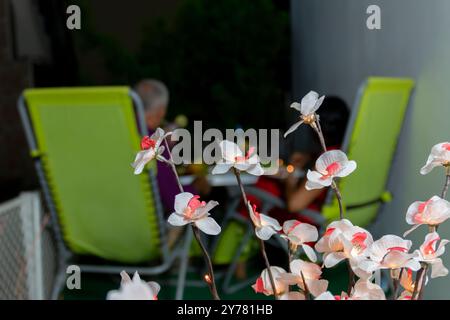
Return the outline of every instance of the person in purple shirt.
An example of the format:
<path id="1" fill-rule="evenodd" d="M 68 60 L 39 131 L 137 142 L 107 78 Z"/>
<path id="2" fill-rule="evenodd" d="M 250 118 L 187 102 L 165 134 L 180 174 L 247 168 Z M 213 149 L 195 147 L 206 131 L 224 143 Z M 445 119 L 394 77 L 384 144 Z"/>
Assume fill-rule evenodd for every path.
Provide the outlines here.
<path id="1" fill-rule="evenodd" d="M 169 101 L 169 92 L 166 86 L 160 81 L 152 79 L 145 79 L 147 80 L 142 80 L 135 86 L 135 90 L 143 102 L 145 114 L 145 121 L 147 125 L 149 135 L 153 134 L 156 129 L 162 126 L 166 114 Z M 167 215 L 173 212 L 175 196 L 180 192 L 176 179 L 170 167 L 166 164 L 159 161 L 157 163 L 157 181 L 161 200 Z M 199 194 L 195 187 L 191 185 L 184 187 L 185 191 L 195 194 Z M 169 158 L 168 150 L 165 150 L 163 154 L 164 158 Z"/>

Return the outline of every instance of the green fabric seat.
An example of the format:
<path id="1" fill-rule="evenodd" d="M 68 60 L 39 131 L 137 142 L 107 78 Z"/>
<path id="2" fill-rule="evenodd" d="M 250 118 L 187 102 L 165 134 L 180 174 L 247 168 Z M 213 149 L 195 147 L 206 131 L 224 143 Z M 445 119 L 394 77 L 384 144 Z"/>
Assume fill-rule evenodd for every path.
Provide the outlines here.
<path id="1" fill-rule="evenodd" d="M 391 195 L 386 189 L 390 168 L 396 148 L 405 113 L 414 84 L 414 80 L 399 78 L 386 78 L 370 77 L 360 90 L 357 104 L 353 110 L 343 149 L 348 154 L 348 158 L 357 162 L 358 168 L 350 175 L 338 181 L 346 208 L 345 217 L 361 227 L 368 226 L 375 218 L 382 203 L 390 201 Z M 339 219 L 339 209 L 337 201 L 330 189 L 330 201 L 322 208 L 322 213 L 328 221 Z"/>
<path id="2" fill-rule="evenodd" d="M 83 255 L 92 255 L 113 261 L 125 263 L 142 263 L 160 257 L 160 234 L 158 223 L 155 198 L 147 174 L 134 175 L 130 165 L 139 149 L 140 135 L 137 124 L 137 119 L 128 87 L 94 87 L 82 88 L 30 89 L 23 92 L 37 146 L 31 152 L 33 157 L 40 157 L 46 181 L 57 213 L 61 231 L 66 245 L 73 253 Z"/>

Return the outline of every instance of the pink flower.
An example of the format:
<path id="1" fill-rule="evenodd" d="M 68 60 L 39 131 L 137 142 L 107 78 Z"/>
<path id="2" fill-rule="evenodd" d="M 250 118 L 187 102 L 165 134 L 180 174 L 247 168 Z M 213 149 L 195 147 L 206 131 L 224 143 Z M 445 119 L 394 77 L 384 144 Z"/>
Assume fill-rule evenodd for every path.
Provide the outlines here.
<path id="1" fill-rule="evenodd" d="M 355 161 L 349 161 L 345 153 L 339 150 L 334 150 L 323 153 L 317 160 L 315 166 L 317 171 L 308 170 L 307 177 L 308 180 L 305 187 L 307 190 L 318 189 L 330 186 L 332 183 L 334 178 L 339 177 L 344 177 L 349 175 L 355 170 L 357 166 Z"/>
<path id="2" fill-rule="evenodd" d="M 192 223 L 205 233 L 212 235 L 216 235 L 221 232 L 221 228 L 213 218 L 209 217 L 209 211 L 219 204 L 215 201 L 209 201 L 208 203 L 199 200 L 200 196 L 195 196 L 188 192 L 179 193 L 175 198 L 175 202 L 174 206 L 175 212 L 169 216 L 168 221 L 172 226 L 181 226 Z"/>
<path id="3" fill-rule="evenodd" d="M 252 220 L 255 227 L 255 232 L 257 237 L 264 241 L 269 239 L 273 235 L 282 229 L 282 228 L 277 220 L 261 213 L 257 212 L 255 204 L 253 207 L 249 201 L 248 204 L 248 209 L 250 213 L 251 220 Z"/>
<path id="4" fill-rule="evenodd" d="M 121 284 L 119 290 L 112 290 L 108 292 L 107 296 L 107 300 L 157 300 L 157 296 L 160 290 L 160 286 L 155 282 L 146 282 L 141 280 L 137 271 L 131 280 L 129 276 L 125 271 L 121 272 L 122 279 Z"/>
<path id="5" fill-rule="evenodd" d="M 328 286 L 328 281 L 320 279 L 322 272 L 321 268 L 317 264 L 297 259 L 290 262 L 290 269 L 291 273 L 285 273 L 280 275 L 280 279 L 288 285 L 297 285 L 304 291 L 307 289 L 312 295 L 316 297 L 325 292 Z"/>
<path id="6" fill-rule="evenodd" d="M 406 222 L 411 225 L 415 225 L 411 229 L 405 232 L 404 237 L 417 228 L 421 225 L 425 225 L 436 226 L 440 224 L 446 220 L 450 217 L 450 203 L 446 200 L 442 199 L 438 196 L 434 196 L 426 202 L 417 201 L 410 205 L 407 211 L 406 216 Z"/>
<path id="7" fill-rule="evenodd" d="M 164 146 L 160 146 L 164 138 L 172 133 L 165 134 L 161 128 L 157 128 L 155 132 L 153 133 L 151 137 L 147 136 L 143 137 L 141 143 L 141 147 L 142 151 L 138 152 L 132 166 L 135 170 L 134 169 L 134 174 L 140 174 L 143 170 L 146 164 L 155 158 L 159 158 L 159 159 L 163 160 L 162 155 L 164 151 Z"/>
<path id="8" fill-rule="evenodd" d="M 316 251 L 324 253 L 328 253 L 342 251 L 344 247 L 343 248 L 343 243 L 341 235 L 342 233 L 351 229 L 353 225 L 350 221 L 346 219 L 335 221 L 329 224 L 323 236 L 318 241 L 315 246 Z"/>
<path id="9" fill-rule="evenodd" d="M 283 227 L 283 233 L 282 237 L 290 241 L 291 245 L 297 246 L 301 246 L 308 257 L 312 262 L 316 262 L 317 258 L 315 253 L 313 249 L 306 243 L 311 242 L 315 242 L 318 238 L 318 233 L 317 228 L 309 224 L 305 223 L 295 220 L 289 220 L 284 222 Z"/>
<path id="10" fill-rule="evenodd" d="M 264 269 L 261 274 L 259 278 L 257 278 L 256 282 L 252 287 L 256 293 L 262 293 L 268 296 L 274 294 L 270 279 L 269 273 L 268 273 L 267 269 Z M 271 266 L 270 269 L 272 273 L 274 279 L 275 289 L 277 295 L 281 295 L 289 291 L 288 285 L 279 279 L 281 275 L 287 272 L 282 268 L 274 266 Z"/>
<path id="11" fill-rule="evenodd" d="M 445 245 L 450 241 L 446 240 L 441 240 L 437 232 L 433 232 L 426 235 L 424 243 L 420 247 L 420 249 L 416 251 L 418 255 L 418 260 L 427 263 L 431 265 L 431 278 L 446 276 L 448 273 L 448 269 L 444 266 L 441 258 L 439 258 L 445 251 Z M 436 244 L 439 242 L 439 245 Z"/>
<path id="12" fill-rule="evenodd" d="M 222 159 L 217 162 L 211 174 L 221 174 L 226 173 L 229 169 L 234 168 L 240 171 L 245 171 L 250 174 L 257 176 L 263 175 L 264 171 L 260 164 L 260 160 L 258 156 L 255 152 L 255 148 L 251 147 L 245 155 L 236 143 L 234 143 L 227 140 L 224 140 L 219 143 Z"/>
<path id="13" fill-rule="evenodd" d="M 325 96 L 319 98 L 319 94 L 311 90 L 307 95 L 304 96 L 300 103 L 296 102 L 292 103 L 290 107 L 296 109 L 301 113 L 300 117 L 300 121 L 299 121 L 292 125 L 284 135 L 285 138 L 291 133 L 297 129 L 300 125 L 304 123 L 309 124 L 313 123 L 315 120 L 315 113 L 318 109 L 324 100 Z"/>
<path id="14" fill-rule="evenodd" d="M 337 235 L 341 245 L 333 251 L 329 251 L 324 254 L 324 263 L 325 267 L 330 268 L 334 266 L 345 259 L 347 258 L 354 273 L 360 278 L 367 279 L 372 275 L 359 267 L 360 263 L 366 260 L 369 253 L 369 248 L 373 243 L 373 239 L 370 233 L 366 230 L 357 226 L 352 226 Z"/>
<path id="15" fill-rule="evenodd" d="M 412 244 L 411 240 L 406 240 L 394 235 L 385 235 L 371 245 L 368 252 L 370 260 L 365 260 L 359 263 L 359 267 L 366 272 L 372 272 L 378 269 L 392 269 L 409 268 L 415 271 L 419 270 L 421 266 L 417 259 L 417 254 L 410 254 L 409 250 Z"/>
<path id="16" fill-rule="evenodd" d="M 443 142 L 436 145 L 432 147 L 431 152 L 429 156 L 425 165 L 421 168 L 420 173 L 423 175 L 427 174 L 434 168 L 438 166 L 442 166 L 449 167 L 450 165 L 450 142 Z"/>
<path id="17" fill-rule="evenodd" d="M 403 293 L 406 297 L 408 292 L 411 297 L 414 291 L 415 284 L 415 280 L 413 278 L 413 271 L 410 269 L 404 268 L 406 269 L 403 269 L 400 279 L 400 282 L 401 286 L 405 289 Z"/>
<path id="18" fill-rule="evenodd" d="M 386 297 L 381 287 L 367 280 L 360 279 L 356 283 L 354 287 L 352 288 L 350 296 L 345 292 L 342 292 L 340 296 L 338 295 L 333 296 L 329 291 L 326 292 L 317 297 L 315 300 L 386 300 Z"/>

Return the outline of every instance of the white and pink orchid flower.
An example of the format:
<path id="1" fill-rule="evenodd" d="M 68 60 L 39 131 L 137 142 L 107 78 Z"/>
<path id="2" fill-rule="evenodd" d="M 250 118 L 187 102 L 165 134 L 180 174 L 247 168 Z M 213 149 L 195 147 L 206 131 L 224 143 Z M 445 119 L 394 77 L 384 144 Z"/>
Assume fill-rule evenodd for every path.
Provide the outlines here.
<path id="1" fill-rule="evenodd" d="M 328 252 L 324 254 L 324 263 L 325 267 L 329 268 L 333 267 L 337 264 L 346 259 L 348 259 L 350 266 L 355 274 L 362 279 L 367 279 L 373 274 L 360 268 L 359 264 L 367 259 L 369 247 L 373 244 L 373 239 L 370 233 L 366 230 L 357 226 L 352 226 L 338 235 L 343 248 L 336 251 Z"/>
<path id="2" fill-rule="evenodd" d="M 368 252 L 369 260 L 360 261 L 359 267 L 366 272 L 373 272 L 378 269 L 393 269 L 408 268 L 414 271 L 419 270 L 421 266 L 417 259 L 417 254 L 413 253 L 414 254 L 409 253 L 412 243 L 410 240 L 405 240 L 395 235 L 385 235 L 371 245 Z"/>
<path id="3" fill-rule="evenodd" d="M 141 141 L 141 147 L 142 151 L 138 152 L 132 166 L 135 170 L 134 169 L 134 174 L 141 174 L 146 164 L 155 158 L 162 160 L 166 160 L 161 156 L 165 148 L 161 145 L 165 137 L 166 137 L 172 133 L 165 134 L 162 128 L 157 128 L 155 132 L 150 136 L 144 136 Z"/>
<path id="4" fill-rule="evenodd" d="M 353 160 L 349 161 L 346 154 L 339 150 L 331 150 L 323 153 L 317 160 L 315 164 L 316 171 L 308 170 L 307 175 L 308 180 L 305 186 L 306 190 L 319 189 L 326 187 L 329 187 L 332 183 L 334 178 L 339 177 L 344 177 L 349 175 L 356 169 L 357 165 Z"/>
<path id="5" fill-rule="evenodd" d="M 413 225 L 413 227 L 404 233 L 404 237 L 417 228 L 421 225 L 437 226 L 449 218 L 450 218 L 450 204 L 448 201 L 437 196 L 433 196 L 432 198 L 424 202 L 420 201 L 416 201 L 410 205 L 407 211 L 406 216 L 406 222 L 411 225 Z"/>
<path id="6" fill-rule="evenodd" d="M 256 236 L 260 239 L 265 241 L 271 238 L 275 234 L 279 232 L 282 228 L 277 220 L 266 215 L 261 213 L 257 212 L 256 205 L 252 206 L 250 202 L 248 202 L 248 210 L 250 214 L 251 219 L 255 227 Z"/>
<path id="7" fill-rule="evenodd" d="M 135 272 L 132 280 L 124 270 L 121 273 L 122 281 L 119 290 L 112 290 L 108 292 L 107 296 L 107 300 L 158 300 L 157 296 L 160 290 L 159 284 L 155 282 L 146 282 L 140 279 L 138 272 Z"/>
<path id="8" fill-rule="evenodd" d="M 300 120 L 290 127 L 284 135 L 285 138 L 291 133 L 295 131 L 300 125 L 304 123 L 309 124 L 313 123 L 315 120 L 315 113 L 324 101 L 325 95 L 319 98 L 319 94 L 315 91 L 311 91 L 303 97 L 300 103 L 296 102 L 292 103 L 290 107 L 297 110 L 301 113 Z"/>
<path id="9" fill-rule="evenodd" d="M 350 221 L 346 219 L 335 221 L 329 224 L 323 236 L 318 241 L 315 246 L 316 251 L 327 254 L 327 253 L 338 252 L 344 250 L 341 234 L 351 229 L 353 225 Z"/>
<path id="10" fill-rule="evenodd" d="M 209 211 L 219 204 L 215 201 L 209 201 L 208 203 L 199 200 L 199 195 L 194 195 L 188 192 L 184 192 L 177 195 L 175 198 L 174 209 L 176 211 L 169 216 L 168 221 L 172 226 L 181 226 L 192 223 L 202 231 L 207 234 L 212 235 L 216 235 L 221 232 L 221 228 L 213 218 L 209 217 Z"/>
<path id="11" fill-rule="evenodd" d="M 270 277 L 268 270 L 264 269 L 261 274 L 257 279 L 255 283 L 252 287 L 256 293 L 262 293 L 267 296 L 274 295 L 274 292 L 271 284 Z M 289 289 L 288 285 L 284 282 L 279 279 L 281 275 L 287 273 L 283 268 L 272 266 L 270 268 L 273 278 L 275 286 L 275 291 L 276 295 L 282 295 L 288 293 Z M 289 296 L 285 296 L 286 299 Z"/>
<path id="12" fill-rule="evenodd" d="M 222 159 L 217 162 L 211 174 L 221 174 L 226 173 L 229 169 L 234 168 L 240 171 L 244 171 L 250 174 L 257 176 L 263 175 L 264 171 L 260 164 L 260 160 L 258 156 L 255 151 L 255 147 L 250 147 L 247 153 L 245 155 L 238 145 L 233 142 L 226 140 L 222 140 L 219 144 Z"/>
<path id="13" fill-rule="evenodd" d="M 401 273 L 400 280 L 400 284 L 404 289 L 403 293 L 406 296 L 408 292 L 411 297 L 414 291 L 415 285 L 415 281 L 413 277 L 413 272 L 411 269 L 405 268 Z"/>
<path id="14" fill-rule="evenodd" d="M 325 292 L 328 286 L 328 281 L 326 280 L 320 279 L 322 272 L 320 266 L 314 263 L 308 262 L 299 259 L 295 259 L 290 264 L 290 269 L 291 273 L 285 273 L 280 275 L 280 280 L 285 282 L 288 285 L 297 285 L 305 292 L 307 291 L 316 297 Z"/>
<path id="15" fill-rule="evenodd" d="M 439 258 L 445 251 L 445 245 L 450 241 L 445 239 L 441 240 L 439 235 L 437 232 L 433 232 L 426 235 L 424 243 L 420 247 L 420 249 L 416 251 L 418 255 L 418 260 L 426 263 L 431 265 L 431 278 L 446 276 L 448 273 L 448 269 L 444 266 L 441 258 Z M 439 245 L 437 244 L 439 241 Z"/>
<path id="16" fill-rule="evenodd" d="M 316 227 L 307 223 L 303 223 L 297 220 L 289 220 L 284 222 L 283 227 L 283 234 L 281 236 L 290 242 L 291 246 L 298 247 L 296 246 L 301 246 L 307 256 L 312 262 L 316 262 L 317 258 L 313 248 L 306 243 L 317 241 L 318 237 L 318 232 Z"/>
<path id="17" fill-rule="evenodd" d="M 431 152 L 429 156 L 425 165 L 421 168 L 420 173 L 423 175 L 427 174 L 434 168 L 439 166 L 450 167 L 450 142 L 442 142 L 432 147 Z"/>
<path id="18" fill-rule="evenodd" d="M 361 279 L 356 282 L 356 283 L 352 289 L 350 296 L 345 292 L 342 292 L 341 295 L 333 295 L 328 291 L 323 293 L 314 300 L 377 300 L 386 300 L 385 294 L 381 287 L 376 284 L 370 281 Z"/>

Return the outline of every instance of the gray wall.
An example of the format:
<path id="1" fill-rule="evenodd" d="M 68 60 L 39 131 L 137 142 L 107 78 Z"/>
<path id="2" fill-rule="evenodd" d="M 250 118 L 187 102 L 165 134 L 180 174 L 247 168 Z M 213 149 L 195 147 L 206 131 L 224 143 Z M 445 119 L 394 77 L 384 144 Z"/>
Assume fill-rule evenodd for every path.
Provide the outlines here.
<path id="1" fill-rule="evenodd" d="M 291 0 L 292 10 L 293 56 L 293 95 L 298 99 L 311 89 L 327 94 L 336 94 L 342 97 L 351 105 L 354 100 L 358 86 L 367 76 L 406 76 L 416 79 L 417 85 L 399 142 L 397 153 L 392 170 L 389 186 L 395 197 L 394 201 L 386 206 L 372 230 L 376 237 L 389 233 L 400 235 L 408 228 L 404 218 L 407 207 L 415 200 L 424 200 L 435 194 L 440 194 L 443 183 L 443 170 L 435 170 L 427 176 L 421 176 L 418 171 L 424 163 L 432 145 L 450 138 L 450 0 Z M 450 276 L 431 281 L 426 290 L 426 297 L 432 299 L 450 299 Z M 366 29 L 366 9 L 371 4 L 378 4 L 381 8 L 382 29 L 373 31 Z M 418 246 L 423 240 L 425 233 L 425 227 L 409 236 Z M 450 238 L 450 220 L 439 229 L 442 238 Z M 450 268 L 450 253 L 444 256 L 444 264 Z"/>

